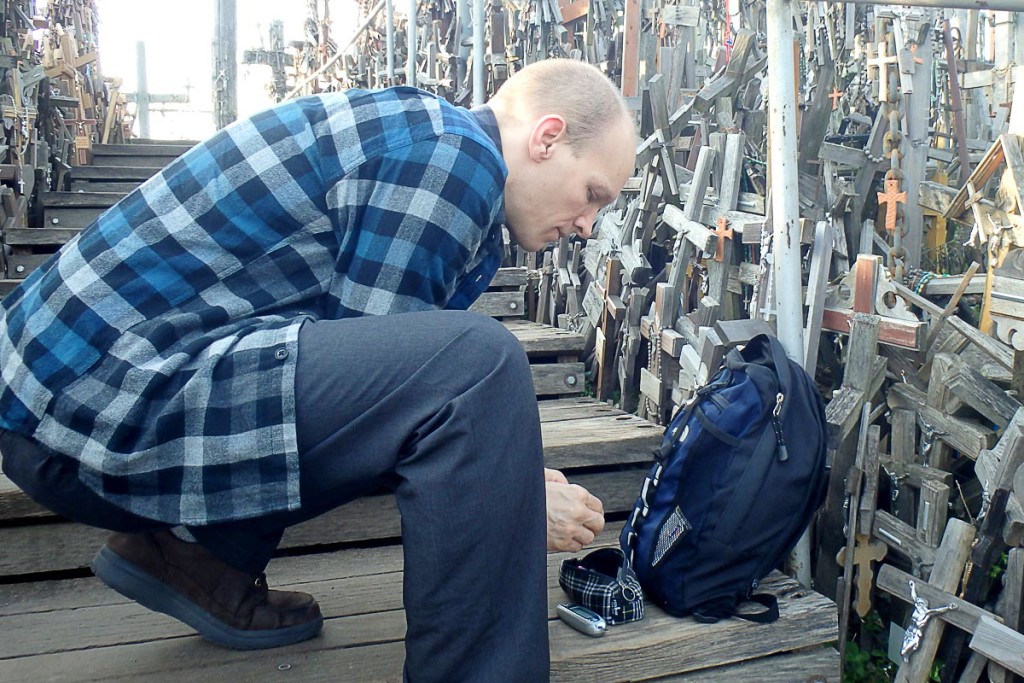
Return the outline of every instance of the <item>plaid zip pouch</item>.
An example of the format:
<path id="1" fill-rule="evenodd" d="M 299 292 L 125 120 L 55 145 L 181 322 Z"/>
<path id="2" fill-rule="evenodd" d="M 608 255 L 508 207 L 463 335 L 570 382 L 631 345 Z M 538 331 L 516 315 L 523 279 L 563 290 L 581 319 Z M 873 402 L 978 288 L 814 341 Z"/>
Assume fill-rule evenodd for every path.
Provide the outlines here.
<path id="1" fill-rule="evenodd" d="M 610 624 L 620 624 L 641 620 L 644 614 L 644 600 L 640 585 L 621 550 L 617 548 L 603 548 L 594 551 L 581 558 L 571 558 L 563 561 L 560 567 L 559 584 L 573 602 L 583 605 L 600 615 Z"/>

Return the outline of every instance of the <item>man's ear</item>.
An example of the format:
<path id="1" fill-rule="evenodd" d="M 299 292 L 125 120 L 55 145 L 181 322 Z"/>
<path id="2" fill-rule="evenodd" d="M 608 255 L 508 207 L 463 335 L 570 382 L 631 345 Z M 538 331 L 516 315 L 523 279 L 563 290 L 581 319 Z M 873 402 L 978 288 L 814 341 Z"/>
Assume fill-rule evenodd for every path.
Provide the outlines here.
<path id="1" fill-rule="evenodd" d="M 530 158 L 534 161 L 542 161 L 550 158 L 554 151 L 554 144 L 565 141 L 567 122 L 559 115 L 549 114 L 538 119 L 533 128 L 529 140 L 529 148 Z"/>

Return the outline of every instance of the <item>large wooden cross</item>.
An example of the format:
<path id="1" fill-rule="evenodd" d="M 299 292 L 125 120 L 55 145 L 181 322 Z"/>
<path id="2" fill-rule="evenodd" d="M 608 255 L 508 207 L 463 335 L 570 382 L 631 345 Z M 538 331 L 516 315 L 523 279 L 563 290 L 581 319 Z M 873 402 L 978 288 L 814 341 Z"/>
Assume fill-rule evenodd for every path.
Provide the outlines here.
<path id="1" fill-rule="evenodd" d="M 845 307 L 826 307 L 823 312 L 822 330 L 850 334 L 850 319 L 856 314 L 879 315 L 878 341 L 890 345 L 915 350 L 919 349 L 924 323 L 918 321 L 886 315 L 884 305 L 879 309 L 879 283 L 880 257 L 861 254 L 852 273 L 854 276 L 852 310 Z"/>
<path id="2" fill-rule="evenodd" d="M 594 388 L 596 397 L 601 401 L 611 396 L 614 385 L 614 376 L 613 367 L 616 354 L 616 342 L 619 323 L 625 316 L 626 309 L 621 297 L 621 261 L 615 256 L 609 256 L 606 262 L 604 283 L 603 287 L 594 282 L 594 286 L 602 302 L 600 321 L 596 331 L 595 356 L 598 367 L 597 379 Z"/>
<path id="3" fill-rule="evenodd" d="M 900 203 L 906 204 L 907 200 L 907 191 L 900 191 L 900 184 L 898 179 L 887 179 L 885 182 L 885 191 L 877 193 L 878 202 L 880 206 L 885 206 L 886 213 L 885 226 L 886 230 L 890 232 L 895 232 L 897 225 L 897 205 Z"/>
<path id="4" fill-rule="evenodd" d="M 867 61 L 869 69 L 876 69 L 879 86 L 879 100 L 889 102 L 889 65 L 898 63 L 898 55 L 888 55 L 888 40 L 884 39 L 878 43 L 879 51 L 878 57 L 872 57 L 869 45 L 869 57 Z"/>
<path id="5" fill-rule="evenodd" d="M 640 374 L 640 389 L 642 396 L 647 399 L 651 407 L 647 412 L 647 418 L 655 417 L 659 424 L 665 424 L 673 411 L 669 399 L 679 368 L 675 359 L 679 358 L 684 342 L 683 336 L 674 329 L 675 314 L 678 309 L 678 290 L 668 283 L 659 283 L 656 288 L 656 294 L 652 315 L 646 316 L 641 320 L 641 334 L 649 340 L 649 361 L 650 369 L 642 368 Z"/>

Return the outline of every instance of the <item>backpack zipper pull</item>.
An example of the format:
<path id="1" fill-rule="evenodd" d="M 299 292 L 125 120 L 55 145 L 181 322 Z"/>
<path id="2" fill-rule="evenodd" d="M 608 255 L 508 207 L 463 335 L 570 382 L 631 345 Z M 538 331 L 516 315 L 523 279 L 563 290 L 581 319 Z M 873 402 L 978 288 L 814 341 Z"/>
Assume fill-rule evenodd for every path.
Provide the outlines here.
<path id="1" fill-rule="evenodd" d="M 788 451 L 785 444 L 783 434 L 780 418 L 783 403 L 785 398 L 782 392 L 777 393 L 775 408 L 774 406 L 772 413 L 772 422 L 774 427 L 777 443 L 778 460 L 781 462 L 788 460 Z"/>

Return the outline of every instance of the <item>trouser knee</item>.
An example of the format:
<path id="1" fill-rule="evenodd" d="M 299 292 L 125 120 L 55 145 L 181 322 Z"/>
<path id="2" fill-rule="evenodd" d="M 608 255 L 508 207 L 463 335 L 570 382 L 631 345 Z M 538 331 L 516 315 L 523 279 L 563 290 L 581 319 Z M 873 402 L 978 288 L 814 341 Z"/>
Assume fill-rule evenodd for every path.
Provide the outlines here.
<path id="1" fill-rule="evenodd" d="M 525 351 L 519 341 L 501 322 L 487 316 L 469 312 L 459 312 L 456 317 L 459 325 L 463 326 L 471 351 L 460 359 L 459 371 L 485 380 L 498 383 L 503 392 L 517 392 L 528 391 L 532 393 L 529 364 Z"/>

